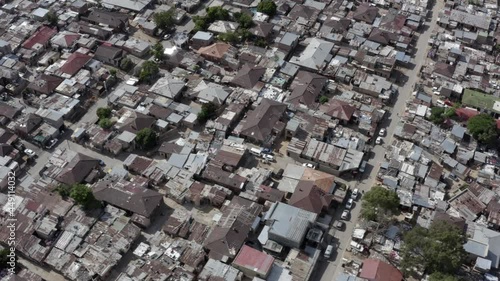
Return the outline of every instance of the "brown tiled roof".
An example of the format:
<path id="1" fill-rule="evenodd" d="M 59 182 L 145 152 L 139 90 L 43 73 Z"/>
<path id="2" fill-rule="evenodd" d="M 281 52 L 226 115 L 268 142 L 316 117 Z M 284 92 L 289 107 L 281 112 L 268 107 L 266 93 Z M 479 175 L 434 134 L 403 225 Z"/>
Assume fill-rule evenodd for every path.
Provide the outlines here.
<path id="1" fill-rule="evenodd" d="M 255 203 L 237 196 L 232 199 L 230 203 L 223 211 L 223 215 L 218 224 L 211 232 L 204 243 L 204 247 L 210 251 L 209 256 L 211 258 L 220 260 L 225 256 L 230 258 L 234 258 L 241 247 L 244 243 L 251 228 L 253 222 L 263 209 L 261 205 Z"/>
<path id="2" fill-rule="evenodd" d="M 299 5 L 295 5 L 288 15 L 288 17 L 294 20 L 296 20 L 300 17 L 304 18 L 309 20 L 310 19 L 318 15 L 320 11 L 312 7 L 298 4 Z"/>
<path id="3" fill-rule="evenodd" d="M 370 6 L 369 3 L 363 3 L 359 6 L 358 6 L 356 11 L 354 12 L 353 17 L 354 19 L 359 21 L 363 21 L 367 23 L 372 24 L 378 14 L 378 9 L 379 8 Z"/>
<path id="4" fill-rule="evenodd" d="M 124 127 L 124 130 L 128 131 L 132 133 L 136 133 L 146 128 L 151 128 L 152 126 L 156 121 L 156 119 L 150 116 L 137 112 L 136 111 L 136 116 L 133 121 Z"/>
<path id="5" fill-rule="evenodd" d="M 434 72 L 438 74 L 442 75 L 449 78 L 452 78 L 455 71 L 455 67 L 454 65 L 450 65 L 447 63 L 441 62 L 437 62 L 434 68 Z"/>
<path id="6" fill-rule="evenodd" d="M 332 202 L 333 196 L 329 194 L 327 194 L 319 188 L 311 181 L 299 181 L 293 194 L 288 203 L 293 206 L 300 208 L 304 210 L 320 214 L 322 210 L 328 208 L 331 202 Z"/>
<path id="7" fill-rule="evenodd" d="M 137 188 L 129 187 L 122 187 L 132 183 L 125 182 L 120 182 L 120 186 L 115 187 L 114 183 L 110 181 L 100 181 L 93 186 L 93 191 L 94 195 L 97 200 L 103 201 L 120 208 L 149 218 L 159 204 L 163 201 L 163 195 L 151 189 L 141 187 Z"/>
<path id="8" fill-rule="evenodd" d="M 2 102 L 0 102 L 0 116 L 4 116 L 11 120 L 15 118 L 21 111 L 19 108 L 14 107 Z"/>
<path id="9" fill-rule="evenodd" d="M 111 58 L 113 59 L 119 56 L 121 56 L 120 55 L 122 51 L 121 49 L 115 47 L 102 44 L 97 49 L 95 53 L 95 57 L 98 58 Z"/>
<path id="10" fill-rule="evenodd" d="M 346 121 L 349 121 L 354 113 L 356 109 L 356 108 L 345 102 L 337 99 L 330 99 L 327 104 L 321 106 L 321 110 L 326 114 L 333 117 L 334 118 Z"/>
<path id="11" fill-rule="evenodd" d="M 231 45 L 224 43 L 214 43 L 214 44 L 204 47 L 200 48 L 197 52 L 201 55 L 204 55 L 210 57 L 219 59 L 223 58 L 225 54 L 231 47 Z"/>
<path id="12" fill-rule="evenodd" d="M 37 43 L 43 45 L 47 44 L 52 37 L 56 34 L 57 34 L 57 30 L 46 26 L 42 26 L 42 27 L 23 43 L 23 48 L 30 49 Z"/>
<path id="13" fill-rule="evenodd" d="M 387 45 L 391 43 L 392 41 L 396 41 L 397 39 L 397 35 L 392 33 L 378 28 L 374 28 L 370 34 L 368 38 L 368 40 L 370 40 L 379 43 L 383 45 Z"/>
<path id="14" fill-rule="evenodd" d="M 264 22 L 257 22 L 255 26 L 248 30 L 255 36 L 264 37 L 270 36 L 268 35 L 272 32 L 274 25 L 275 24 Z"/>
<path id="15" fill-rule="evenodd" d="M 113 28 L 117 28 L 120 27 L 128 22 L 128 15 L 121 13 L 112 12 L 101 10 L 94 10 L 88 15 L 88 20 L 101 24 L 107 25 Z"/>
<path id="16" fill-rule="evenodd" d="M 95 168 L 99 165 L 99 161 L 86 155 L 79 153 L 77 153 L 75 157 L 65 166 L 61 172 L 57 175 L 56 180 L 60 182 L 65 184 L 70 185 L 82 182 L 87 175 Z"/>
<path id="17" fill-rule="evenodd" d="M 238 72 L 231 82 L 232 83 L 243 88 L 250 89 L 252 89 L 257 83 L 265 72 L 266 68 L 258 66 L 254 66 L 252 67 L 246 64 L 238 71 Z"/>
<path id="18" fill-rule="evenodd" d="M 368 280 L 375 281 L 403 281 L 403 275 L 398 269 L 391 265 L 380 260 L 371 258 L 364 260 L 360 275 L 359 276 Z"/>
<path id="19" fill-rule="evenodd" d="M 173 110 L 169 108 L 164 107 L 154 104 L 149 108 L 149 114 L 154 117 L 159 119 L 166 120 L 173 112 Z"/>
<path id="20" fill-rule="evenodd" d="M 3 144 L 0 144 L 0 156 L 4 157 L 5 156 L 9 155 L 10 153 L 11 151 L 12 153 L 13 147 L 11 145 L 5 144 L 1 143 Z"/>
<path id="21" fill-rule="evenodd" d="M 289 97 L 287 101 L 295 105 L 303 104 L 309 107 L 313 106 L 314 108 L 317 104 L 317 99 L 323 88 L 326 84 L 328 80 L 327 78 L 317 74 L 305 71 L 299 71 L 291 86 L 293 90 Z"/>
<path id="22" fill-rule="evenodd" d="M 241 135 L 250 137 L 259 141 L 263 141 L 270 135 L 272 131 L 274 126 L 278 123 L 280 119 L 286 110 L 287 106 L 284 104 L 270 99 L 264 98 L 256 109 L 248 113 L 247 118 L 242 122 L 244 122 L 240 132 Z"/>
<path id="23" fill-rule="evenodd" d="M 28 88 L 35 91 L 48 95 L 52 93 L 52 92 L 65 80 L 61 78 L 56 76 L 42 74 L 39 76 L 32 82 L 28 85 Z"/>
<path id="24" fill-rule="evenodd" d="M 84 66 L 90 61 L 92 57 L 88 55 L 77 52 L 76 52 L 71 55 L 67 59 L 65 64 L 60 69 L 63 73 L 71 75 L 71 76 L 75 74 Z"/>

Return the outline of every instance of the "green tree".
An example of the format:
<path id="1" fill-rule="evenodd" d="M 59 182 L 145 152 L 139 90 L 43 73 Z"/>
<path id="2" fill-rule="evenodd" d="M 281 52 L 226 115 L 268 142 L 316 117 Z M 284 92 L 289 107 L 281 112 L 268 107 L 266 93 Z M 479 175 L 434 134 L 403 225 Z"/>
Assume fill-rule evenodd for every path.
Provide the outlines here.
<path id="1" fill-rule="evenodd" d="M 9 261 L 9 256 L 8 258 L 9 250 L 7 249 L 3 249 L 1 250 L 0 251 L 0 269 L 5 269 L 9 267 L 8 263 Z"/>
<path id="2" fill-rule="evenodd" d="M 156 24 L 157 28 L 161 29 L 165 31 L 170 30 L 174 27 L 175 27 L 175 13 L 173 9 L 172 9 L 168 11 L 162 11 L 154 14 L 153 17 L 153 22 Z"/>
<path id="3" fill-rule="evenodd" d="M 195 24 L 194 31 L 202 31 L 207 29 L 210 23 L 209 24 L 208 19 L 207 17 L 199 16 L 193 16 L 193 21 Z"/>
<path id="4" fill-rule="evenodd" d="M 70 197 L 78 204 L 84 207 L 85 208 L 90 208 L 94 206 L 97 202 L 92 192 L 91 188 L 83 184 L 74 184 L 71 188 Z"/>
<path id="5" fill-rule="evenodd" d="M 433 272 L 429 277 L 429 281 L 459 281 L 459 279 L 453 275 L 450 275 L 439 272 Z"/>
<path id="6" fill-rule="evenodd" d="M 439 273 L 444 274 L 435 276 L 435 278 L 449 274 L 453 276 L 465 260 L 466 254 L 463 245 L 466 241 L 463 231 L 452 224 L 444 221 L 434 222 L 429 229 L 427 229 L 417 226 L 405 234 L 403 240 L 404 242 L 401 254 L 402 258 L 401 266 L 405 273 L 412 273 L 415 269 L 429 273 Z"/>
<path id="7" fill-rule="evenodd" d="M 240 26 L 238 27 L 246 29 L 253 27 L 254 24 L 253 19 L 251 15 L 246 13 L 236 13 L 235 12 L 234 17 L 239 24 Z"/>
<path id="8" fill-rule="evenodd" d="M 391 214 L 397 211 L 400 204 L 400 200 L 396 192 L 387 189 L 381 186 L 375 186 L 363 196 L 363 203 L 361 212 L 361 216 L 366 219 L 371 220 L 380 220 L 382 216 L 386 216 Z"/>
<path id="9" fill-rule="evenodd" d="M 441 124 L 443 123 L 445 119 L 443 115 L 445 111 L 445 108 L 441 107 L 432 107 L 431 110 L 431 115 L 429 118 L 430 121 L 436 124 Z"/>
<path id="10" fill-rule="evenodd" d="M 273 16 L 276 14 L 277 6 L 272 0 L 264 0 L 260 2 L 257 7 L 257 11 L 260 12 L 264 13 L 272 17 Z"/>
<path id="11" fill-rule="evenodd" d="M 109 72 L 111 76 L 111 77 L 116 78 L 117 76 L 117 70 L 113 68 L 114 69 L 110 69 Z"/>
<path id="12" fill-rule="evenodd" d="M 218 108 L 218 107 L 215 103 L 209 102 L 208 103 L 204 103 L 201 110 L 198 114 L 198 120 L 200 123 L 204 123 L 208 120 L 214 118 L 217 112 Z"/>
<path id="13" fill-rule="evenodd" d="M 152 53 L 154 57 L 157 61 L 159 61 L 163 60 L 164 54 L 164 49 L 163 45 L 159 42 L 157 42 L 152 48 Z"/>
<path id="14" fill-rule="evenodd" d="M 58 23 L 58 17 L 55 13 L 51 12 L 50 11 L 47 15 L 47 20 L 50 26 L 56 26 Z"/>
<path id="15" fill-rule="evenodd" d="M 115 122 L 113 122 L 108 118 L 104 118 L 100 119 L 98 124 L 99 124 L 100 127 L 104 129 L 108 129 L 112 127 L 114 123 Z"/>
<path id="16" fill-rule="evenodd" d="M 217 37 L 221 40 L 225 42 L 232 43 L 236 43 L 240 42 L 240 38 L 239 37 L 236 33 L 232 32 L 229 32 L 221 34 Z"/>
<path id="17" fill-rule="evenodd" d="M 128 58 L 123 58 L 120 63 L 120 69 L 127 72 L 131 70 L 134 65 L 132 61 Z"/>
<path id="18" fill-rule="evenodd" d="M 110 118 L 112 114 L 112 112 L 111 108 L 107 107 L 99 107 L 96 112 L 97 115 L 99 119 Z"/>
<path id="19" fill-rule="evenodd" d="M 211 23 L 218 20 L 229 20 L 230 18 L 229 11 L 225 9 L 220 6 L 213 6 L 215 7 L 210 7 L 206 8 L 206 16 L 209 22 Z"/>
<path id="20" fill-rule="evenodd" d="M 495 142 L 498 137 L 498 132 L 495 119 L 491 116 L 487 114 L 478 114 L 468 120 L 467 127 L 469 131 L 474 138 L 480 142 L 487 144 L 491 144 Z"/>
<path id="21" fill-rule="evenodd" d="M 254 44 L 259 47 L 260 47 L 264 48 L 268 46 L 269 44 L 266 40 L 262 38 L 258 38 L 255 42 Z"/>
<path id="22" fill-rule="evenodd" d="M 319 102 L 322 104 L 323 104 L 327 102 L 328 102 L 329 98 L 328 100 L 328 97 L 324 96 L 322 96 L 319 98 Z"/>
<path id="23" fill-rule="evenodd" d="M 156 145 L 157 141 L 157 134 L 152 129 L 148 128 L 143 129 L 137 133 L 135 140 L 138 145 L 143 149 L 148 149 L 152 148 Z"/>
<path id="24" fill-rule="evenodd" d="M 147 61 L 145 62 L 144 62 L 141 69 L 139 73 L 139 79 L 141 82 L 145 82 L 149 83 L 159 74 L 159 70 L 158 66 L 155 62 L 151 61 Z"/>
<path id="25" fill-rule="evenodd" d="M 61 184 L 57 186 L 55 190 L 61 197 L 66 198 L 70 196 L 71 190 L 71 186 L 65 184 Z"/>

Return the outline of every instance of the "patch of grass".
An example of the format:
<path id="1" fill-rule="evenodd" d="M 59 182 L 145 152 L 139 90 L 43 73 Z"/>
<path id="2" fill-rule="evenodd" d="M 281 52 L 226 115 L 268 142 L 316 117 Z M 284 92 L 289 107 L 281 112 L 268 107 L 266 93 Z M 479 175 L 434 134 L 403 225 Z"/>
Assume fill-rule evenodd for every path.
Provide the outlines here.
<path id="1" fill-rule="evenodd" d="M 471 106 L 477 108 L 484 109 L 482 108 L 489 110 L 489 111 L 493 110 L 493 106 L 496 101 L 500 102 L 500 98 L 494 97 L 493 95 L 487 94 L 477 91 L 470 89 L 465 89 L 462 99 L 462 104 L 466 106 Z"/>

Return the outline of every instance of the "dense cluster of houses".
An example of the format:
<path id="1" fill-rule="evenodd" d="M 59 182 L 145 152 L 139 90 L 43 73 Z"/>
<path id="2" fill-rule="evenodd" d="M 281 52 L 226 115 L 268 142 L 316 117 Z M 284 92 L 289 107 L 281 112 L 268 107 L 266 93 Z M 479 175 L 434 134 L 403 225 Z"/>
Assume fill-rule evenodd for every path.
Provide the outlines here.
<path id="1" fill-rule="evenodd" d="M 324 254 L 325 241 L 333 221 L 332 210 L 346 203 L 350 187 L 339 178 L 362 174 L 383 120 L 391 114 L 390 106 L 397 101 L 405 70 L 413 67 L 417 41 L 432 13 L 433 1 L 393 1 L 375 0 L 368 2 L 332 1 L 274 1 L 277 13 L 269 15 L 256 10 L 260 1 L 139 0 L 0 1 L 0 190 L 6 190 L 10 171 L 31 175 L 20 178 L 13 203 L 17 214 L 16 249 L 21 257 L 72 280 L 183 280 L 280 280 L 309 281 Z M 398 193 L 406 220 L 428 228 L 433 220 L 448 220 L 467 229 L 469 236 L 465 248 L 478 271 L 487 272 L 499 268 L 500 187 L 498 152 L 483 147 L 468 133 L 466 120 L 481 113 L 500 115 L 500 83 L 498 75 L 496 2 L 486 0 L 463 3 L 447 0 L 438 17 L 439 27 L 427 44 L 427 62 L 418 70 L 420 79 L 394 133 L 394 141 L 385 145 L 385 159 L 376 175 L 380 184 Z M 394 258 L 401 248 L 401 236 L 406 224 L 391 226 L 384 235 L 373 235 L 373 226 L 361 225 L 353 233 L 352 249 L 378 248 L 378 252 Z M 347 270 L 336 280 L 402 280 L 401 272 L 382 258 L 369 257 L 352 275 Z M 87 210 L 57 192 L 57 186 L 87 185 L 103 208 Z M 250 14 L 253 20 L 245 42 L 226 42 L 220 39 L 243 30 L 237 17 L 241 12 Z M 438 124 L 429 121 L 432 107 L 454 107 L 457 118 Z M 196 22 L 215 6 L 228 11 L 229 20 L 217 20 L 200 29 Z M 137 142 L 139 134 L 146 129 L 154 131 L 158 143 L 155 149 L 146 153 Z M 159 30 L 154 21 L 155 14 L 173 10 L 175 26 L 171 31 Z M 148 84 L 138 78 L 145 64 L 153 62 L 159 66 L 159 72 Z M 50 154 L 42 169 L 38 171 L 36 152 L 26 147 L 27 142 Z M 96 107 L 109 107 L 111 126 L 102 126 L 96 116 Z M 83 148 L 120 161 L 120 165 L 105 168 L 102 160 L 88 155 Z M 13 280 L 43 280 L 24 267 Z M 208 103 L 216 108 L 213 118 L 201 123 L 200 116 Z M 1 192 L 2 220 L 11 200 Z M 161 60 L 151 54 L 156 41 L 162 45 Z M 8 241 L 8 228 L 0 228 L 0 241 Z"/>

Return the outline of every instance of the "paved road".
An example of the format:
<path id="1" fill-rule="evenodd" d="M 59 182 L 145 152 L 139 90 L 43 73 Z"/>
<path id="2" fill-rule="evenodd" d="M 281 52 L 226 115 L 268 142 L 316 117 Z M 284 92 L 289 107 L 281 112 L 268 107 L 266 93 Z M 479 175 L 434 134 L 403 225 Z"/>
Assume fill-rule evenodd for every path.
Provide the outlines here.
<path id="1" fill-rule="evenodd" d="M 401 120 L 400 116 L 404 111 L 406 102 L 412 97 L 413 87 L 418 81 L 418 73 L 421 67 L 425 62 L 428 49 L 428 41 L 433 31 L 436 27 L 438 14 L 444 7 L 442 0 L 438 0 L 433 9 L 432 20 L 428 23 L 428 27 L 419 37 L 417 43 L 417 52 L 415 55 L 415 60 L 416 64 L 414 68 L 406 72 L 408 79 L 407 83 L 399 89 L 399 95 L 395 104 L 391 116 L 381 125 L 386 127 L 387 135 L 383 141 L 387 144 L 392 143 L 393 139 L 394 130 Z M 346 229 L 343 231 L 336 231 L 335 236 L 335 240 L 338 244 L 337 252 L 332 257 L 330 261 L 322 260 L 318 266 L 316 273 L 310 280 L 332 281 L 336 279 L 342 271 L 341 262 L 347 246 L 351 239 L 351 235 L 354 228 L 361 209 L 361 201 L 359 199 L 351 213 L 351 221 L 346 223 Z M 384 162 L 385 152 L 385 148 L 380 145 L 376 145 L 372 151 L 374 155 L 368 162 L 369 166 L 366 170 L 365 174 L 365 178 L 360 181 L 350 181 L 351 187 L 357 187 L 361 191 L 368 191 L 375 183 L 375 179 L 378 172 L 380 163 Z M 340 219 L 341 209 L 335 215 L 335 219 Z"/>

